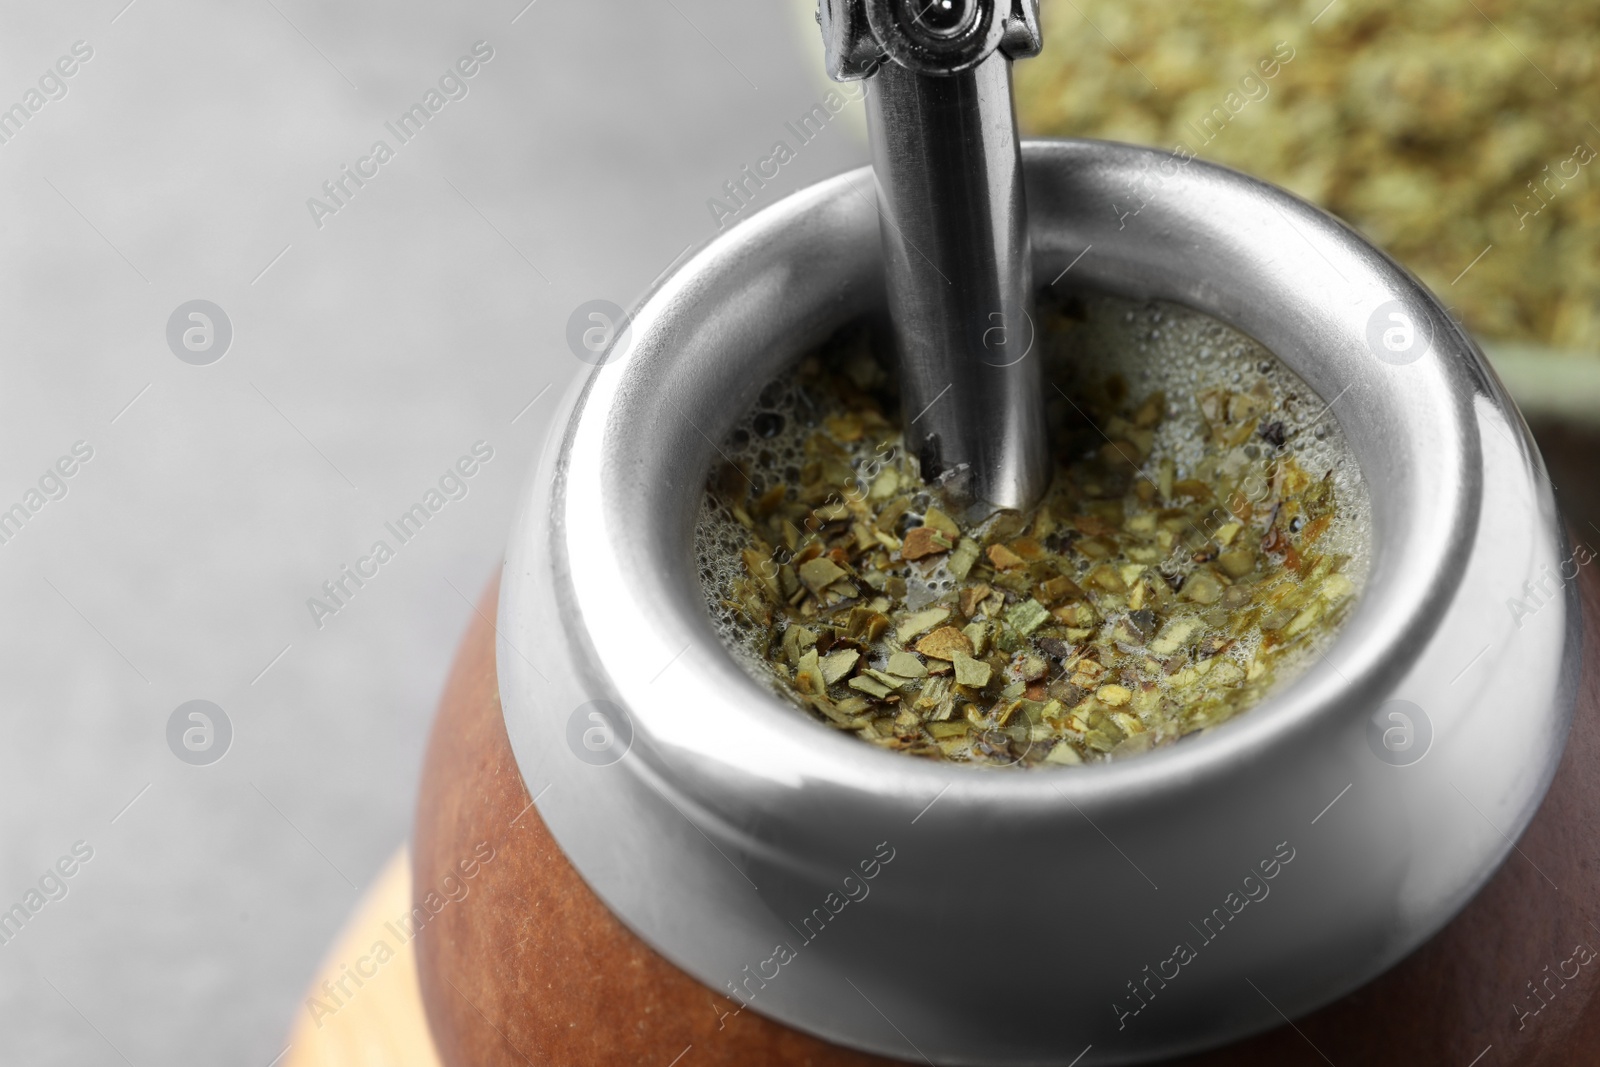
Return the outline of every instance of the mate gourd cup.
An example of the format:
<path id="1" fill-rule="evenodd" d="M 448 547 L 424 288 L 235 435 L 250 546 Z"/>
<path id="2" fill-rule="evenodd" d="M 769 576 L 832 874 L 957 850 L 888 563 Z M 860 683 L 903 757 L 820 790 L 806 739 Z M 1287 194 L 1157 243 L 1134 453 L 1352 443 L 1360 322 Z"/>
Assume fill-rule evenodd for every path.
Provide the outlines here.
<path id="1" fill-rule="evenodd" d="M 529 795 L 572 865 L 619 919 L 672 962 L 735 1004 L 845 1046 L 918 1062 L 995 1065 L 1139 1063 L 1233 1040 L 1325 1004 L 1379 974 L 1440 928 L 1491 875 L 1540 804 L 1569 730 L 1578 654 L 1572 563 L 1539 452 L 1473 340 L 1415 279 L 1341 223 L 1283 191 L 1224 168 L 1124 144 L 1053 140 L 1023 145 L 1034 276 L 1089 291 L 1185 304 L 1256 338 L 1329 403 L 1360 466 L 1371 504 L 1371 570 L 1359 601 L 1321 661 L 1242 717 L 1180 744 L 1123 762 L 1021 772 L 922 761 L 872 748 L 812 721 L 745 673 L 714 633 L 693 562 L 692 531 L 715 446 L 764 385 L 807 348 L 883 303 L 883 270 L 872 173 L 864 169 L 806 188 L 718 237 L 646 296 L 608 359 L 565 402 L 521 503 L 501 587 L 497 662 L 506 729 Z"/>

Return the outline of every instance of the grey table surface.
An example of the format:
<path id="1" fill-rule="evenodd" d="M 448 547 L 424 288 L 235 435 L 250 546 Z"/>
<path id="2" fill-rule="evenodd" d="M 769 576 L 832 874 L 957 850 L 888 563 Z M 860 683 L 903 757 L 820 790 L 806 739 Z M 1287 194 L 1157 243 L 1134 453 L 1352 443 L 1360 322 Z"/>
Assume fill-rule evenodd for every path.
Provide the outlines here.
<path id="1" fill-rule="evenodd" d="M 565 342 L 570 313 L 595 297 L 627 305 L 682 251 L 718 230 L 707 200 L 773 146 L 827 92 L 797 4 L 724 0 L 477 0 L 464 4 L 78 0 L 0 6 L 0 108 L 20 103 L 25 115 L 0 122 L 0 509 L 24 507 L 0 549 L 4 740 L 0 745 L 0 910 L 21 905 L 28 917 L 0 927 L 0 1064 L 270 1064 L 281 1053 L 305 983 L 362 891 L 408 833 L 422 748 L 438 693 L 474 600 L 500 561 L 514 501 L 559 395 L 586 369 Z M 856 115 L 802 146 L 759 202 L 866 160 Z M 225 756 L 205 766 L 182 762 L 168 745 L 168 721 L 180 704 L 202 698 L 223 708 L 233 732 Z M 196 298 L 220 306 L 233 331 L 225 355 L 203 366 L 180 360 L 168 340 L 168 318 Z M 385 530 L 479 441 L 494 457 L 403 546 Z M 481 40 L 494 54 L 469 78 L 446 82 L 424 128 L 402 144 L 387 128 Z M 395 552 L 334 614 L 316 618 L 307 602 L 383 539 Z M 307 206 L 348 164 L 371 175 L 331 213 Z M 47 472 L 78 443 L 93 455 L 59 480 Z M 92 858 L 50 876 L 76 846 Z M 363 163 L 382 139 L 393 158 Z"/>

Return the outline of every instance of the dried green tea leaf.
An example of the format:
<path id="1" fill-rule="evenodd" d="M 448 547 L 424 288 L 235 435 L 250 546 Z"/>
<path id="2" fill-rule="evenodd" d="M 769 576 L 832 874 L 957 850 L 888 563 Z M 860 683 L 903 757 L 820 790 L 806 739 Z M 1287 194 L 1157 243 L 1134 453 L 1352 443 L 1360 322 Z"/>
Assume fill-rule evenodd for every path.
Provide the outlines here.
<path id="1" fill-rule="evenodd" d="M 826 695 L 826 684 L 819 665 L 819 657 L 814 647 L 804 653 L 800 658 L 796 673 L 796 681 L 801 691 L 816 696 Z"/>
<path id="2" fill-rule="evenodd" d="M 974 621 L 962 629 L 962 633 L 968 638 L 972 645 L 974 655 L 983 655 L 987 651 L 989 643 L 989 625 L 981 621 Z"/>
<path id="3" fill-rule="evenodd" d="M 900 642 L 905 643 L 945 621 L 950 615 L 950 609 L 943 607 L 938 607 L 915 613 L 904 618 L 896 628 L 896 635 Z"/>
<path id="4" fill-rule="evenodd" d="M 872 702 L 865 697 L 859 696 L 849 696 L 835 703 L 834 708 L 838 714 L 852 721 L 852 725 L 860 725 L 853 721 L 872 706 Z"/>
<path id="5" fill-rule="evenodd" d="M 1083 590 L 1071 578 L 1064 576 L 1056 576 L 1041 583 L 1041 593 L 1046 602 L 1054 604 L 1071 599 L 1081 598 L 1084 594 Z"/>
<path id="6" fill-rule="evenodd" d="M 971 618 L 977 613 L 978 605 L 990 596 L 992 589 L 988 584 L 979 584 L 963 588 L 958 598 L 958 607 L 963 616 Z"/>
<path id="7" fill-rule="evenodd" d="M 1109 684 L 1100 687 L 1095 693 L 1096 698 L 1108 705 L 1115 707 L 1119 707 L 1128 703 L 1132 696 L 1131 691 L 1123 686 L 1115 684 Z"/>
<path id="8" fill-rule="evenodd" d="M 892 468 L 883 471 L 874 479 L 869 492 L 869 499 L 875 501 L 881 501 L 891 499 L 899 488 L 901 483 L 898 472 Z"/>
<path id="9" fill-rule="evenodd" d="M 1082 758 L 1067 742 L 1058 742 L 1051 749 L 1044 759 L 1044 763 L 1059 765 L 1078 765 L 1083 762 Z"/>
<path id="10" fill-rule="evenodd" d="M 991 666 L 962 652 L 956 651 L 953 656 L 955 679 L 958 684 L 979 688 L 988 685 L 992 673 Z"/>
<path id="11" fill-rule="evenodd" d="M 813 593 L 817 593 L 839 579 L 846 576 L 846 572 L 830 559 L 826 557 L 818 557 L 800 565 L 798 571 L 800 579 Z"/>
<path id="12" fill-rule="evenodd" d="M 1201 628 L 1199 620 L 1194 618 L 1184 618 L 1171 621 L 1162 630 L 1156 640 L 1150 643 L 1150 651 L 1158 655 L 1169 655 L 1187 644 L 1191 637 L 1197 634 Z"/>
<path id="13" fill-rule="evenodd" d="M 1217 566 L 1230 577 L 1236 579 L 1243 577 L 1255 569 L 1256 560 L 1254 551 L 1247 547 L 1242 547 L 1221 553 L 1216 560 Z"/>
<path id="14" fill-rule="evenodd" d="M 925 512 L 924 525 L 934 529 L 941 533 L 952 543 L 961 537 L 961 530 L 953 520 L 937 507 L 931 507 Z"/>
<path id="15" fill-rule="evenodd" d="M 887 663 L 887 673 L 906 678 L 920 678 L 927 676 L 927 670 L 921 660 L 913 653 L 902 651 L 898 651 L 891 654 Z"/>
<path id="16" fill-rule="evenodd" d="M 860 672 L 892 690 L 902 689 L 914 679 L 898 676 L 871 668 L 866 668 Z"/>
<path id="17" fill-rule="evenodd" d="M 977 542 L 971 538 L 962 538 L 948 557 L 946 564 L 947 569 L 957 580 L 965 580 L 979 557 L 980 551 Z"/>
<path id="18" fill-rule="evenodd" d="M 1017 632 L 1024 635 L 1030 634 L 1051 619 L 1050 612 L 1032 598 L 1019 602 L 1007 610 L 1004 616 L 1005 624 Z"/>
<path id="19" fill-rule="evenodd" d="M 1212 605 L 1222 598 L 1222 584 L 1216 575 L 1205 569 L 1199 569 L 1190 575 L 1181 592 L 1185 600 L 1191 600 L 1200 605 Z"/>
<path id="20" fill-rule="evenodd" d="M 891 687 L 887 686 L 873 678 L 858 675 L 851 678 L 847 684 L 852 688 L 880 699 L 890 696 L 893 691 Z"/>
<path id="21" fill-rule="evenodd" d="M 821 660 L 820 667 L 824 683 L 830 686 L 849 674 L 861 657 L 856 649 L 844 649 L 829 654 Z"/>
<path id="22" fill-rule="evenodd" d="M 803 652 L 815 645 L 817 639 L 815 633 L 803 626 L 796 624 L 791 624 L 785 629 L 782 641 L 784 657 L 789 663 L 798 665 Z"/>

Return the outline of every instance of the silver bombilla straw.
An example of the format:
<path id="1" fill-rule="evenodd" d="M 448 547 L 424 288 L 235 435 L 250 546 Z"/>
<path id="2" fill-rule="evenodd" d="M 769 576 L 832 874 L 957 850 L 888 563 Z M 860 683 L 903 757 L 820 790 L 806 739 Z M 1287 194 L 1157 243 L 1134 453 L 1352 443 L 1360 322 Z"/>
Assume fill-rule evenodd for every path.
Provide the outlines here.
<path id="1" fill-rule="evenodd" d="M 919 457 L 925 479 L 942 483 L 953 502 L 974 512 L 1005 508 L 1024 510 L 1036 504 L 1047 488 L 1050 470 L 1039 354 L 1035 350 L 1031 261 L 1019 147 L 1012 101 L 1011 61 L 1040 50 L 1037 0 L 820 0 L 819 11 L 829 75 L 837 81 L 866 79 L 868 118 L 886 264 L 888 302 L 898 361 L 907 446 Z"/>

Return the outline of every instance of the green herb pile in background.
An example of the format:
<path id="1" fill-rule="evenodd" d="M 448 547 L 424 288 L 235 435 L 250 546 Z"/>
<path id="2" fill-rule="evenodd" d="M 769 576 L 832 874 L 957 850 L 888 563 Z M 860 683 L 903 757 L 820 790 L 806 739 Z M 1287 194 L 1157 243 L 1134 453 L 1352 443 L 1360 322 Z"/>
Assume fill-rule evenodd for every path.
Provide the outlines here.
<path id="1" fill-rule="evenodd" d="M 1185 150 L 1280 184 L 1341 216 L 1420 276 L 1482 339 L 1535 344 L 1600 357 L 1600 4 L 1534 0 L 1344 0 L 1325 1 L 1217 0 L 1195 6 L 1139 0 L 1043 0 L 1044 54 L 1016 66 L 1018 117 L 1025 134 L 1104 138 Z"/>

